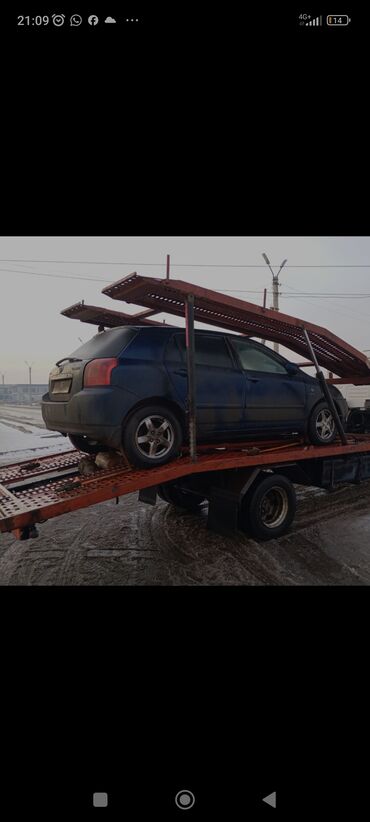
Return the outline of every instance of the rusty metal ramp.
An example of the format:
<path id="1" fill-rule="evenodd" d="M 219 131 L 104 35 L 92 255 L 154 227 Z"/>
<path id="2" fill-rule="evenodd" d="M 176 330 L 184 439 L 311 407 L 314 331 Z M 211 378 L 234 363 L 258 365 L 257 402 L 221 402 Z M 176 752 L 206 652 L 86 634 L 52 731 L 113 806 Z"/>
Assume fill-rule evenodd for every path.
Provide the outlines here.
<path id="1" fill-rule="evenodd" d="M 306 444 L 300 439 L 284 442 L 280 440 L 201 445 L 196 462 L 191 459 L 186 448 L 179 458 L 163 466 L 143 470 L 133 468 L 122 455 L 122 465 L 113 469 L 99 470 L 91 476 L 82 476 L 79 471 L 79 463 L 84 455 L 77 451 L 70 451 L 51 457 L 45 457 L 2 467 L 0 471 L 0 532 L 12 532 L 21 539 L 23 529 L 59 515 L 161 484 L 192 474 L 239 468 L 251 468 L 257 466 L 269 466 L 315 458 L 370 452 L 370 436 L 350 437 L 349 445 L 343 446 L 337 442 L 331 445 L 318 447 Z"/>
<path id="2" fill-rule="evenodd" d="M 112 328 L 125 325 L 149 325 L 160 326 L 163 324 L 154 320 L 147 319 L 148 316 L 155 312 L 149 311 L 134 315 L 86 304 L 81 301 L 61 311 L 61 315 L 94 325 L 102 325 L 108 328 Z"/>
<path id="3" fill-rule="evenodd" d="M 160 312 L 164 312 L 183 317 L 188 296 L 194 295 L 194 316 L 195 320 L 243 334 L 279 343 L 311 360 L 309 349 L 303 331 L 304 327 L 308 332 L 319 364 L 340 377 L 356 384 L 370 384 L 370 362 L 364 354 L 325 328 L 316 325 L 272 309 L 268 309 L 233 297 L 180 280 L 146 277 L 134 273 L 115 282 L 103 289 L 102 293 L 116 300 L 120 300 L 142 306 Z"/>

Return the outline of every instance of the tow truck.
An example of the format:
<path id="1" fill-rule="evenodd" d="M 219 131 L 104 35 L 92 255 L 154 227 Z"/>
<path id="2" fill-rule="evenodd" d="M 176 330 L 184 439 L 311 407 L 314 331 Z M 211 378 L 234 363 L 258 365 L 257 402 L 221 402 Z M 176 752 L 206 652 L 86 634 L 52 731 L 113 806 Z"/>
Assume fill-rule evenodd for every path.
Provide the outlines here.
<path id="1" fill-rule="evenodd" d="M 82 453 L 76 450 L 4 466 L 0 470 L 0 532 L 12 532 L 16 538 L 23 540 L 38 536 L 37 526 L 51 518 L 105 501 L 138 491 L 138 500 L 154 506 L 158 497 L 166 502 L 195 512 L 208 500 L 207 528 L 224 535 L 241 531 L 259 540 L 268 540 L 283 535 L 292 524 L 296 509 L 295 484 L 322 488 L 330 492 L 343 483 L 359 483 L 370 478 L 370 427 L 368 421 L 352 417 L 353 426 L 344 428 L 336 410 L 327 382 L 361 385 L 370 384 L 370 363 L 365 355 L 326 329 L 291 316 L 179 280 L 145 277 L 133 273 L 102 290 L 108 296 L 144 307 L 144 311 L 130 314 L 78 303 L 60 312 L 65 316 L 103 328 L 134 323 L 153 323 L 151 316 L 162 311 L 179 316 L 185 316 L 188 382 L 187 410 L 189 439 L 178 458 L 163 466 L 141 470 L 131 466 L 123 453 L 121 466 L 84 476 L 78 471 Z M 313 365 L 325 399 L 331 409 L 337 429 L 337 439 L 329 445 L 314 446 L 295 436 L 286 439 L 197 444 L 194 348 L 194 320 L 279 343 L 310 359 L 298 364 L 302 367 Z M 326 380 L 320 366 L 326 367 L 333 376 Z"/>

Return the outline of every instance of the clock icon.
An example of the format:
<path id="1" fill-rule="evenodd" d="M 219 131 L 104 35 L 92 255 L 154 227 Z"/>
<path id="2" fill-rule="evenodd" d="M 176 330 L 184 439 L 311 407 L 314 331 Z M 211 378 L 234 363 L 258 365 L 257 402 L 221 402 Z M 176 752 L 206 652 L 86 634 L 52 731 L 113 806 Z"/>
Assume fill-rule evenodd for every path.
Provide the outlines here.
<path id="1" fill-rule="evenodd" d="M 65 15 L 63 14 L 54 14 L 52 15 L 53 23 L 54 25 L 58 27 L 62 26 L 64 24 L 65 20 Z"/>

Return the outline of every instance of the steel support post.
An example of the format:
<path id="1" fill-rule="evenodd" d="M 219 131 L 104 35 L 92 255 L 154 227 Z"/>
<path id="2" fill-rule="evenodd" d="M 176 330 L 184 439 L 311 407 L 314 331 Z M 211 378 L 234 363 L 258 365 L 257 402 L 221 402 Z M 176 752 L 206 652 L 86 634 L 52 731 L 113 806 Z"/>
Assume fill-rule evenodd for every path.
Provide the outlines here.
<path id="1" fill-rule="evenodd" d="M 187 368 L 188 380 L 188 385 L 187 408 L 189 437 L 190 455 L 193 462 L 197 460 L 196 447 L 196 396 L 195 373 L 195 348 L 194 325 L 194 295 L 189 295 L 186 300 L 185 305 L 186 335 Z"/>
<path id="2" fill-rule="evenodd" d="M 327 384 L 323 373 L 320 369 L 310 338 L 306 329 L 303 327 L 303 332 L 309 349 L 312 360 L 315 366 L 317 378 L 321 386 L 325 398 L 332 413 L 339 436 L 343 445 L 347 445 L 348 441 L 340 418 Z"/>

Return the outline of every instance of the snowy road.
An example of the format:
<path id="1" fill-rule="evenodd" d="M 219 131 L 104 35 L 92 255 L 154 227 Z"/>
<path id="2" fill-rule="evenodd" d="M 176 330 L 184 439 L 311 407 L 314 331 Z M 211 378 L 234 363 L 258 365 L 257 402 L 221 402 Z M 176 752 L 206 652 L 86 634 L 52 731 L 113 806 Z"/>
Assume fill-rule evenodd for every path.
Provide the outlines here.
<path id="1" fill-rule="evenodd" d="M 0 465 L 9 464 L 13 462 L 18 462 L 38 456 L 51 454 L 72 449 L 68 439 L 57 433 L 49 431 L 45 428 L 42 418 L 40 407 L 0 405 Z"/>
<path id="2" fill-rule="evenodd" d="M 297 487 L 298 511 L 289 533 L 279 539 L 264 543 L 257 542 L 240 533 L 224 538 L 206 528 L 206 509 L 196 516 L 159 501 L 155 507 L 138 502 L 137 493 L 122 497 L 118 506 L 113 500 L 52 519 L 40 525 L 38 538 L 20 542 L 10 534 L 0 534 L 0 585 L 182 585 L 260 586 L 265 585 L 370 585 L 370 481 L 327 494 L 320 489 Z M 0 406 L 0 465 L 66 450 L 70 447 L 68 440 L 45 429 L 39 408 Z"/>
<path id="3" fill-rule="evenodd" d="M 300 497 L 296 519 L 288 534 L 276 540 L 260 543 L 240 533 L 225 538 L 206 529 L 206 510 L 196 515 L 175 508 L 159 500 L 155 507 L 138 502 L 136 493 L 121 498 L 118 505 L 113 500 L 55 518 L 38 526 L 39 537 L 21 543 L 10 534 L 0 534 L 0 585 L 147 586 L 239 586 L 370 585 L 370 552 L 368 548 L 370 536 L 370 481 L 349 489 L 342 489 L 329 495 L 314 489 L 304 489 Z"/>

